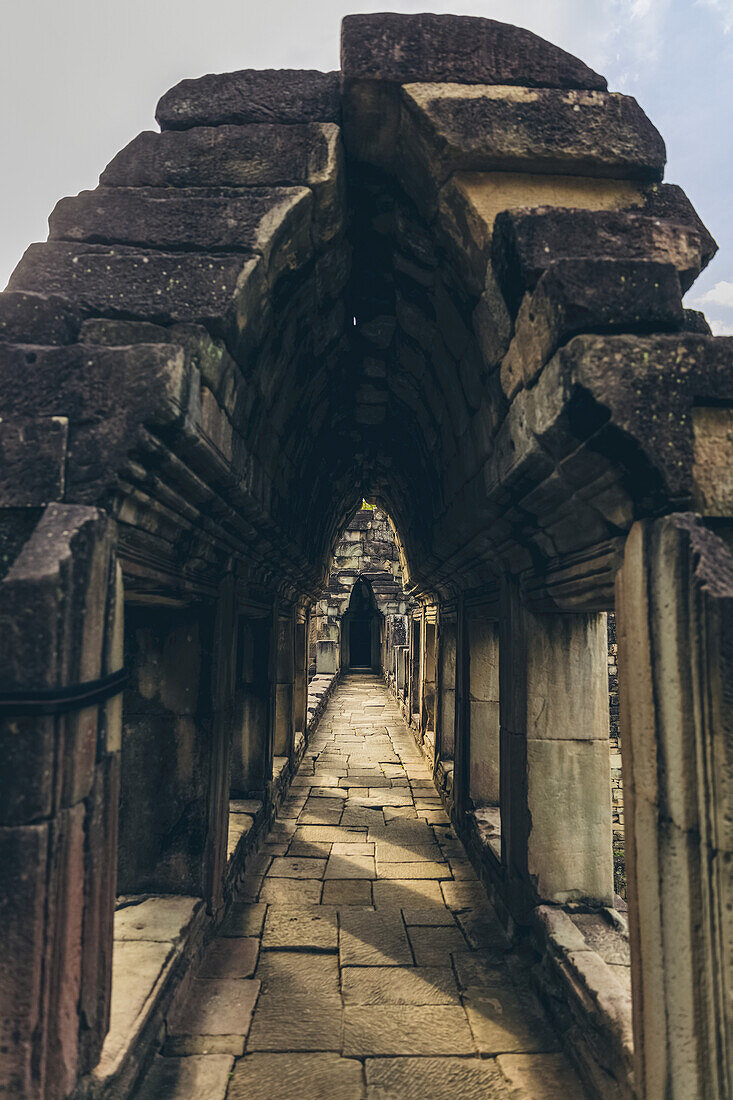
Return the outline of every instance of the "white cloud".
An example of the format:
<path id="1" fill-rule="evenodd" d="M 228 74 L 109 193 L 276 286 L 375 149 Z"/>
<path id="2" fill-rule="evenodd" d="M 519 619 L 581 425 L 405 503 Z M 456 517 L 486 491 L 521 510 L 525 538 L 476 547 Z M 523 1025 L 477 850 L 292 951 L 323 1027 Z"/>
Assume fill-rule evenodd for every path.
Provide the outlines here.
<path id="1" fill-rule="evenodd" d="M 729 321 L 723 321 L 719 319 L 711 318 L 707 318 L 713 335 L 718 336 L 733 336 L 733 322 Z"/>
<path id="2" fill-rule="evenodd" d="M 701 307 L 715 305 L 733 309 L 733 281 L 727 281 L 723 280 L 718 282 L 709 290 L 699 297 L 695 298 L 695 304 Z"/>

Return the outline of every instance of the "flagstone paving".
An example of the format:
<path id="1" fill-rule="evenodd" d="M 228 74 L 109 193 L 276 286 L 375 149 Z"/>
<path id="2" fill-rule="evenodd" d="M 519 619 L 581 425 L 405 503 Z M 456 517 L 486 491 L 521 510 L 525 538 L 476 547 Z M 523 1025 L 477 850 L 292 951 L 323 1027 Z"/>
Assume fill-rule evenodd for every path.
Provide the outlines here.
<path id="1" fill-rule="evenodd" d="M 530 989 L 525 969 L 513 953 L 481 886 L 434 793 L 429 771 L 391 695 L 376 674 L 350 674 L 338 685 L 313 736 L 281 812 L 218 936 L 209 948 L 187 998 L 167 1024 L 167 1041 L 138 1092 L 138 1100 L 409 1100 L 582 1100 L 586 1097 Z"/>

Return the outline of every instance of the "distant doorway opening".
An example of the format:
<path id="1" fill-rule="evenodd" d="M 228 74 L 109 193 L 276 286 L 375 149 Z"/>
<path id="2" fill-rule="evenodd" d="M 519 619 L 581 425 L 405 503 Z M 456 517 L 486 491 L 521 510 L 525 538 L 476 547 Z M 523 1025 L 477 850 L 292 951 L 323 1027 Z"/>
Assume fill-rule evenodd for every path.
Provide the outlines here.
<path id="1" fill-rule="evenodd" d="M 343 617 L 342 624 L 343 666 L 353 669 L 377 668 L 379 661 L 379 624 L 380 616 L 371 584 L 367 578 L 361 577 L 354 583 L 347 611 Z"/>

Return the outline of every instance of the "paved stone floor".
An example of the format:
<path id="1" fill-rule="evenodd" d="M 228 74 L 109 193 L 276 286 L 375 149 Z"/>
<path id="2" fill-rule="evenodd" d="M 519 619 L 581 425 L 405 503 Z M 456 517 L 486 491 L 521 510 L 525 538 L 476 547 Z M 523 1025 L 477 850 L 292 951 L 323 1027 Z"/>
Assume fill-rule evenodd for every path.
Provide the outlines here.
<path id="1" fill-rule="evenodd" d="M 349 674 L 333 694 L 277 821 L 219 937 L 212 943 L 186 1002 L 169 1024 L 165 1045 L 142 1085 L 138 1100 L 460 1100 L 577 1100 L 586 1096 L 543 1018 L 519 961 L 511 954 L 496 917 L 440 805 L 427 768 L 392 697 L 375 674 Z"/>

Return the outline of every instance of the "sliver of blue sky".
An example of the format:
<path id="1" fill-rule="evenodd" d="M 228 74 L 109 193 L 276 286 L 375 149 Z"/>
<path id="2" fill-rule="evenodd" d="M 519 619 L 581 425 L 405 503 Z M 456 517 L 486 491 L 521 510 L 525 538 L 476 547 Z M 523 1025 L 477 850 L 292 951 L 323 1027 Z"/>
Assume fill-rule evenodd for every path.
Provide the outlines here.
<path id="1" fill-rule="evenodd" d="M 669 159 L 667 179 L 682 185 L 720 245 L 720 252 L 687 295 L 686 304 L 704 308 L 716 332 L 733 334 L 733 221 L 730 212 L 733 189 L 733 0 L 511 0 L 448 2 L 343 3 L 338 0 L 267 0 L 77 0 L 6 0 L 3 12 L 0 75 L 0 148 L 4 164 L 0 179 L 0 287 L 4 284 L 28 243 L 46 238 L 48 214 L 59 197 L 94 186 L 103 167 L 138 131 L 154 127 L 153 110 L 160 95 L 180 78 L 249 67 L 338 68 L 339 19 L 353 11 L 436 11 L 488 16 L 525 26 L 574 53 L 608 77 L 610 88 L 635 96 L 666 139 Z"/>

